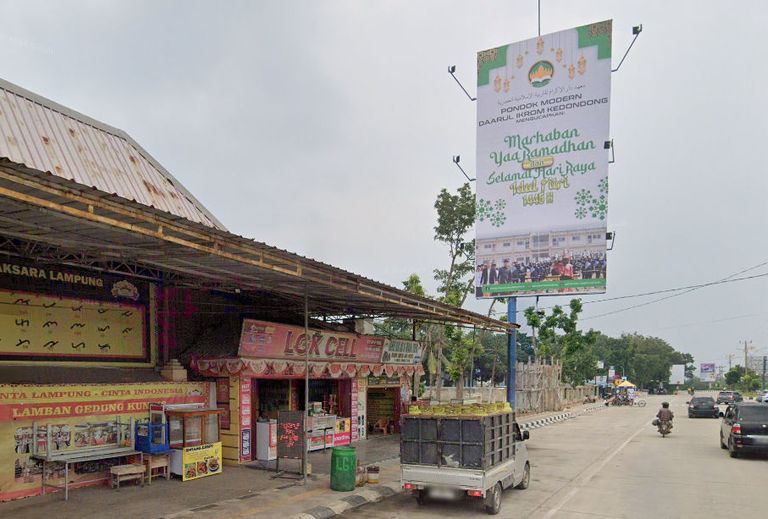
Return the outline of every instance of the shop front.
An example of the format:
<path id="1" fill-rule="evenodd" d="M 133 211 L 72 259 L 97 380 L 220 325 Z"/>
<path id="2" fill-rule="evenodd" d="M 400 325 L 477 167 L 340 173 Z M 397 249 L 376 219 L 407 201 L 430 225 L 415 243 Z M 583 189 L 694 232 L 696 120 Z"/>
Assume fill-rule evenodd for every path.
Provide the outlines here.
<path id="1" fill-rule="evenodd" d="M 314 447 L 353 442 L 368 435 L 368 376 L 395 378 L 401 381 L 400 402 L 408 400 L 413 377 L 422 366 L 400 364 L 398 348 L 387 350 L 388 339 L 317 329 L 306 338 L 303 328 L 265 322 L 277 318 L 295 322 L 327 316 L 383 315 L 426 322 L 462 323 L 505 332 L 515 326 L 448 305 L 231 233 L 202 204 L 125 133 L 0 80 L 0 92 L 9 109 L 0 114 L 14 113 L 28 124 L 0 124 L 0 141 L 16 143 L 0 155 L 0 217 L 6 224 L 0 232 L 0 418 L 0 501 L 41 493 L 43 475 L 55 484 L 63 479 L 78 487 L 108 478 L 111 463 L 131 464 L 126 457 L 73 463 L 69 479 L 54 459 L 40 463 L 40 456 L 62 458 L 83 449 L 133 449 L 140 431 L 151 448 L 160 447 L 154 424 L 135 424 L 148 419 L 150 405 L 158 404 L 175 436 L 174 470 L 187 480 L 220 473 L 221 466 L 275 455 L 275 417 L 282 409 L 302 410 L 309 399 Z M 109 156 L 79 144 L 83 141 L 112 143 Z M 204 375 L 209 382 L 187 382 L 185 367 Z M 244 313 L 264 320 L 242 322 Z M 35 153 L 43 141 L 48 153 Z M 194 410 L 174 415 L 167 410 Z"/>
<path id="2" fill-rule="evenodd" d="M 308 340 L 302 327 L 245 319 L 237 358 L 193 358 L 190 367 L 202 376 L 216 378 L 218 385 L 229 388 L 230 398 L 221 397 L 220 406 L 228 399 L 230 405 L 224 412 L 237 417 L 237 427 L 224 432 L 224 463 L 240 463 L 252 461 L 269 461 L 275 457 L 275 428 L 279 411 L 303 411 L 308 399 L 310 424 L 309 449 L 314 450 L 353 443 L 368 436 L 368 376 L 384 376 L 397 380 L 397 404 L 410 398 L 413 374 L 423 374 L 420 364 L 381 363 L 382 356 L 388 349 L 389 341 L 386 337 L 359 335 L 353 333 L 311 329 Z M 305 369 L 309 369 L 309 395 L 305 400 Z M 230 397 L 236 387 L 237 398 Z"/>
<path id="3" fill-rule="evenodd" d="M 209 406 L 212 385 L 207 382 L 165 382 L 153 370 L 158 357 L 157 322 L 157 286 L 150 281 L 66 265 L 7 256 L 0 259 L 0 365 L 4 377 L 0 381 L 0 502 L 42 493 L 44 472 L 47 486 L 72 488 L 102 483 L 110 477 L 110 466 L 130 461 L 131 456 L 96 459 L 81 463 L 73 461 L 83 452 L 98 453 L 123 449 L 127 452 L 136 452 L 136 425 L 148 422 L 150 404 Z M 70 477 L 63 486 L 67 470 Z"/>
<path id="4" fill-rule="evenodd" d="M 366 402 L 367 412 L 367 432 L 373 435 L 399 433 L 400 421 L 400 416 L 405 407 L 409 404 L 412 393 L 404 389 L 413 387 L 413 376 L 416 367 L 421 369 L 422 347 L 417 341 L 391 339 L 386 341 L 382 354 L 383 368 L 382 373 L 372 373 L 367 380 Z"/>
<path id="5" fill-rule="evenodd" d="M 14 384 L 0 385 L 0 502 L 42 493 L 42 478 L 44 463 L 34 454 L 43 455 L 50 446 L 51 452 L 64 455 L 87 449 L 97 452 L 101 448 L 119 444 L 119 439 L 129 443 L 134 435 L 128 424 L 148 419 L 150 405 L 154 403 L 207 405 L 210 384 L 206 382 L 156 382 L 158 383 L 34 385 Z M 118 460 L 104 459 L 76 465 L 70 473 L 70 488 L 82 486 L 84 482 L 95 483 L 109 479 L 109 467 Z M 61 485 L 64 479 L 64 469 L 60 466 L 47 465 L 49 483 Z"/>

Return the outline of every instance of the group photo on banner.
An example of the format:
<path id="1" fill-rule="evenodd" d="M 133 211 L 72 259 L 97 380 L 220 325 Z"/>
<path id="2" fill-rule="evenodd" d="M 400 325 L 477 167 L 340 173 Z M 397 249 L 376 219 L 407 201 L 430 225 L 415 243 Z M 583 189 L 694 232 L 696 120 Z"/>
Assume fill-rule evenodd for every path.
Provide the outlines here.
<path id="1" fill-rule="evenodd" d="M 574 293 L 605 293 L 607 276 L 606 251 L 609 147 L 609 114 L 611 67 L 611 20 L 554 33 L 478 52 L 477 135 L 476 256 L 475 289 L 477 298 Z"/>

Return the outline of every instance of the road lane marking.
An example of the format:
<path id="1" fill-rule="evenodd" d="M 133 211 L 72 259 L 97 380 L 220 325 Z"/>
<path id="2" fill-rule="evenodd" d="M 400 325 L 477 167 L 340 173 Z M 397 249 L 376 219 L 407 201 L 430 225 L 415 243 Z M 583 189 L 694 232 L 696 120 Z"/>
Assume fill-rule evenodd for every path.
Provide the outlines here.
<path id="1" fill-rule="evenodd" d="M 566 495 L 561 502 L 547 512 L 542 519 L 551 519 L 557 513 L 573 498 L 580 489 L 588 484 L 595 475 L 599 472 L 640 433 L 647 429 L 645 425 L 640 428 L 628 438 L 599 464 L 591 469 L 578 481 L 574 481 L 574 486 Z"/>

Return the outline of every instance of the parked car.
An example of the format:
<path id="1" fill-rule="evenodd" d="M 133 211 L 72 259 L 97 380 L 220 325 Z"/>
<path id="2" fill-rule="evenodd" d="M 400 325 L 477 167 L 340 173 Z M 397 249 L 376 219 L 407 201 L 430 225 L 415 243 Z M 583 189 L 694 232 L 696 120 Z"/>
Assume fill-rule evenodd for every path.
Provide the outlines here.
<path id="1" fill-rule="evenodd" d="M 752 452 L 768 453 L 768 406 L 754 402 L 741 402 L 729 406 L 725 412 L 720 415 L 724 418 L 721 424 L 720 439 L 721 448 L 728 449 L 731 457 L 738 457 L 741 453 Z"/>
<path id="2" fill-rule="evenodd" d="M 693 397 L 688 403 L 688 417 L 691 418 L 698 417 L 719 418 L 719 408 L 712 397 Z"/>
<path id="3" fill-rule="evenodd" d="M 735 391 L 722 391 L 718 393 L 717 400 L 717 404 L 731 404 L 743 401 L 743 397 L 739 392 Z"/>
<path id="4" fill-rule="evenodd" d="M 768 390 L 765 390 L 761 392 L 756 396 L 756 401 L 759 402 L 768 403 Z"/>

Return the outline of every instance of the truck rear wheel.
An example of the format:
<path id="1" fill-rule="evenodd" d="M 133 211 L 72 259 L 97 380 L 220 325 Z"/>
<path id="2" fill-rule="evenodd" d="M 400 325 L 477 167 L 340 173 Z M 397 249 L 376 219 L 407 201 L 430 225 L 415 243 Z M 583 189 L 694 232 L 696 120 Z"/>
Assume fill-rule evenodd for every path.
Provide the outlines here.
<path id="1" fill-rule="evenodd" d="M 501 499 L 502 487 L 500 482 L 498 482 L 490 489 L 489 489 L 486 495 L 485 506 L 485 511 L 490 515 L 495 515 L 499 513 L 501 506 Z"/>
<path id="2" fill-rule="evenodd" d="M 427 502 L 427 490 L 425 489 L 420 489 L 422 490 L 417 490 L 415 494 L 417 503 L 420 506 L 424 506 Z"/>

